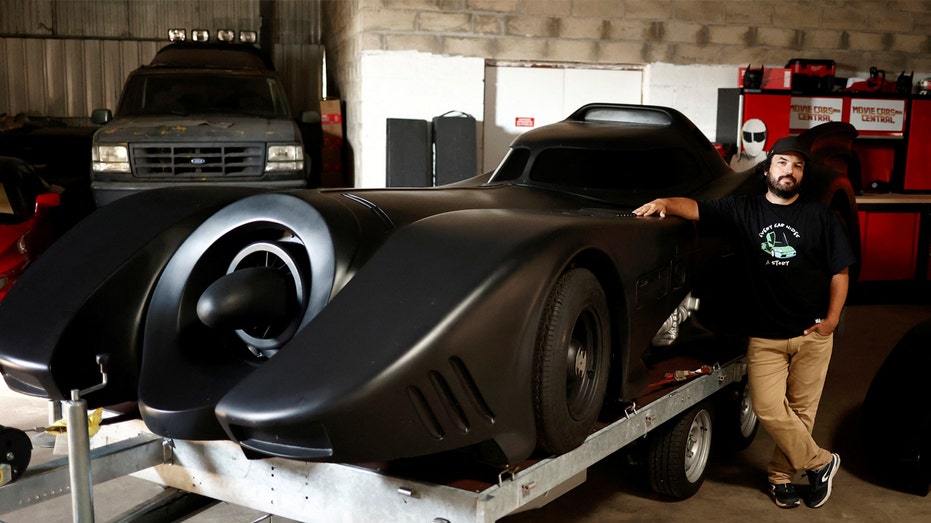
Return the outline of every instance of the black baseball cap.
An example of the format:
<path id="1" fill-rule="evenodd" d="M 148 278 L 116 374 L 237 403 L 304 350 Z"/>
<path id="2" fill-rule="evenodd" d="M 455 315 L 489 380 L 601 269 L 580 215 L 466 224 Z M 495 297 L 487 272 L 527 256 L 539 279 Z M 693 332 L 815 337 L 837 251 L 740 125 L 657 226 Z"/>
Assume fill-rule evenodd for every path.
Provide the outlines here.
<path id="1" fill-rule="evenodd" d="M 777 140 L 769 152 L 769 158 L 776 154 L 781 154 L 789 152 L 793 152 L 799 154 L 807 161 L 809 157 L 810 153 L 808 145 L 797 137 L 793 136 L 788 136 Z"/>

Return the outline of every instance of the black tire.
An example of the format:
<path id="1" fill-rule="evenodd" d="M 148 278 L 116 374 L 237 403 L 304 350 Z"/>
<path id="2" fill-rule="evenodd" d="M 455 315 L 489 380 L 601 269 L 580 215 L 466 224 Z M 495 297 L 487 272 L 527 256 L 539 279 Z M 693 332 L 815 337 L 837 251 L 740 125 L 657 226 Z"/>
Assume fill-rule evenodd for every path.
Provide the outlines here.
<path id="1" fill-rule="evenodd" d="M 724 452 L 737 452 L 748 448 L 752 443 L 758 431 L 760 423 L 753 409 L 749 389 L 746 378 L 721 393 L 721 400 L 716 409 L 718 422 L 716 424 L 718 429 L 718 435 L 716 443 L 717 448 Z"/>
<path id="2" fill-rule="evenodd" d="M 32 454 L 32 443 L 30 439 L 24 431 L 17 429 L 0 425 L 0 464 L 10 465 L 10 478 L 1 478 L 10 481 L 14 481 L 22 475 L 26 470 L 29 464 Z"/>
<path id="3" fill-rule="evenodd" d="M 712 413 L 710 403 L 706 401 L 695 406 L 684 414 L 655 430 L 650 439 L 648 461 L 650 486 L 655 492 L 678 499 L 685 499 L 695 494 L 703 482 L 711 454 L 712 432 Z"/>
<path id="4" fill-rule="evenodd" d="M 610 360 L 610 317 L 606 297 L 596 277 L 588 269 L 570 269 L 560 277 L 547 299 L 536 342 L 534 368 L 534 405 L 538 434 L 538 448 L 546 452 L 561 454 L 576 448 L 590 435 L 602 407 L 608 379 Z"/>

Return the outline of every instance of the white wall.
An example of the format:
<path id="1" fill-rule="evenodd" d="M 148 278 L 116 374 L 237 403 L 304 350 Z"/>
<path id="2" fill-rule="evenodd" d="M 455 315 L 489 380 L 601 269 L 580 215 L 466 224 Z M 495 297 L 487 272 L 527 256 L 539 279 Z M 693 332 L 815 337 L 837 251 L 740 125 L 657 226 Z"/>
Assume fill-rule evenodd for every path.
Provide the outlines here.
<path id="1" fill-rule="evenodd" d="M 358 136 L 352 136 L 354 126 L 349 127 L 349 141 L 353 148 L 355 167 L 354 185 L 358 187 L 384 187 L 386 183 L 386 119 L 391 118 L 410 118 L 428 120 L 450 111 L 462 111 L 482 121 L 485 114 L 485 60 L 481 58 L 443 56 L 411 51 L 367 51 L 362 54 L 360 67 L 361 87 L 358 121 Z M 717 88 L 737 86 L 737 66 L 686 66 L 656 63 L 645 67 L 643 75 L 643 103 L 673 107 L 688 116 L 712 141 L 716 135 Z M 480 149 L 483 137 L 476 139 Z M 477 158 L 484 156 L 479 149 Z"/>
<path id="2" fill-rule="evenodd" d="M 709 140 L 714 141 L 717 131 L 717 97 L 719 88 L 736 88 L 738 84 L 738 66 L 725 66 L 679 65 L 656 63 L 647 67 L 644 79 L 644 104 L 671 107 L 681 112 L 697 125 Z"/>
<path id="3" fill-rule="evenodd" d="M 485 72 L 484 155 L 482 171 L 493 170 L 506 154 L 513 139 L 528 130 L 562 120 L 584 104 L 596 102 L 642 104 L 643 70 L 638 68 L 591 68 L 581 65 L 562 67 L 528 67 L 523 65 L 499 64 L 486 66 Z"/>
<path id="4" fill-rule="evenodd" d="M 403 118 L 429 120 L 450 111 L 460 111 L 481 120 L 484 106 L 484 58 L 448 57 L 410 51 L 394 52 L 370 51 L 362 54 L 361 61 L 360 136 L 349 138 L 355 154 L 355 187 L 384 187 L 386 183 L 386 122 L 388 118 Z"/>

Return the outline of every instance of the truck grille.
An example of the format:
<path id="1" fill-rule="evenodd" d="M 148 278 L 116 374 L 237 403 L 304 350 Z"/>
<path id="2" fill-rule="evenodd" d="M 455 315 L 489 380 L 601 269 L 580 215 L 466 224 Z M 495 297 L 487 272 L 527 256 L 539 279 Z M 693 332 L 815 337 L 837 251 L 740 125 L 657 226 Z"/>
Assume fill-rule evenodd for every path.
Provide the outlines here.
<path id="1" fill-rule="evenodd" d="M 193 146 L 188 144 L 182 145 L 161 144 L 132 145 L 132 169 L 135 176 L 142 177 L 189 177 L 193 178 L 216 177 L 261 177 L 264 171 L 264 144 L 207 145 Z"/>

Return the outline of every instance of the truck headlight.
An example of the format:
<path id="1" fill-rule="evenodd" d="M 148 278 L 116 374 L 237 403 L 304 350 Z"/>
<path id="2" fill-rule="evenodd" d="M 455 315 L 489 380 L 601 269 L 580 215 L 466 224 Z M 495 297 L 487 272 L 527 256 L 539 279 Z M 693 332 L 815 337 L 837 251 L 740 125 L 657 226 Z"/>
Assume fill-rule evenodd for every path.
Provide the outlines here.
<path id="1" fill-rule="evenodd" d="M 269 172 L 300 171 L 304 169 L 304 152 L 302 146 L 298 145 L 270 145 L 267 150 L 267 159 L 265 171 Z"/>
<path id="2" fill-rule="evenodd" d="M 124 143 L 119 145 L 94 145 L 92 148 L 92 167 L 94 172 L 119 173 L 131 173 L 130 169 L 128 149 Z"/>

